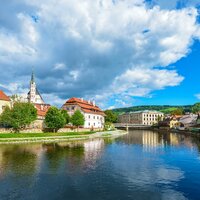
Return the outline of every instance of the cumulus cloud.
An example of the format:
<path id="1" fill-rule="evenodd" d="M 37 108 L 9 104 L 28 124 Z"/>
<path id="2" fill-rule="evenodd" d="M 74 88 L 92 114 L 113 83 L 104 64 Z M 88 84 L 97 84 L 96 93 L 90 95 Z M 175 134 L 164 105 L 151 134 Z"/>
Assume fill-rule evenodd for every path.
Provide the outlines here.
<path id="1" fill-rule="evenodd" d="M 199 101 L 200 99 L 200 94 L 196 94 L 195 96 Z"/>
<path id="2" fill-rule="evenodd" d="M 168 66 L 174 63 L 188 54 L 194 39 L 200 39 L 200 29 L 197 21 L 198 13 L 196 8 L 191 6 L 177 10 L 173 9 L 162 9 L 162 6 L 150 6 L 142 0 L 86 0 L 82 1 L 76 0 L 63 0 L 65 1 L 47 0 L 42 1 L 36 0 L 33 1 L 23 0 L 18 1 L 14 0 L 11 2 L 5 2 L 0 9 L 0 68 L 2 72 L 0 75 L 1 85 L 7 85 L 11 82 L 17 82 L 22 81 L 24 87 L 28 87 L 29 81 L 29 76 L 32 66 L 34 66 L 40 91 L 51 98 L 46 98 L 49 103 L 60 103 L 70 97 L 75 96 L 95 99 L 100 103 L 106 107 L 105 100 L 114 99 L 115 105 L 120 106 L 131 105 L 132 97 L 150 97 L 153 91 L 163 89 L 169 86 L 173 87 L 180 84 L 184 78 L 175 70 L 169 70 Z M 128 96 L 125 100 L 123 95 Z"/>

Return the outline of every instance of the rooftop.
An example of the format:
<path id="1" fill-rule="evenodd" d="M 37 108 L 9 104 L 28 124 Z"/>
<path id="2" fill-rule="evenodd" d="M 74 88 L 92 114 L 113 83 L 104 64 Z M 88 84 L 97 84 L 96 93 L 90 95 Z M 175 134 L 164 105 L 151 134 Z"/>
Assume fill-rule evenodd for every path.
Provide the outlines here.
<path id="1" fill-rule="evenodd" d="M 6 101 L 10 101 L 10 99 L 1 89 L 0 91 L 0 100 Z"/>
<path id="2" fill-rule="evenodd" d="M 82 111 L 88 113 L 99 114 L 104 115 L 104 113 L 99 107 L 95 105 L 95 103 L 90 101 L 86 101 L 86 100 L 74 97 L 72 98 L 71 98 L 68 100 L 66 102 L 63 106 L 70 105 L 77 105 L 81 107 Z"/>

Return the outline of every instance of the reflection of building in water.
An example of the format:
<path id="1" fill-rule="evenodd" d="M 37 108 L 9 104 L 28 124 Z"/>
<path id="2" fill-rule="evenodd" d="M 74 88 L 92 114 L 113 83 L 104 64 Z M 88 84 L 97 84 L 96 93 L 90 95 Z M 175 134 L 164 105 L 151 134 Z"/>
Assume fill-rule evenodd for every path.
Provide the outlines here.
<path id="1" fill-rule="evenodd" d="M 170 144 L 176 146 L 180 145 L 180 138 L 177 138 L 179 137 L 175 134 L 173 133 L 170 133 Z"/>
<path id="2" fill-rule="evenodd" d="M 88 141 L 84 143 L 84 153 L 85 157 L 84 155 L 85 163 L 86 167 L 90 168 L 94 168 L 97 160 L 99 159 L 101 155 L 104 148 L 104 140 L 102 139 L 97 139 L 89 141 Z"/>
<path id="3" fill-rule="evenodd" d="M 164 147 L 162 146 L 164 146 L 164 142 L 162 137 L 161 139 L 158 134 L 159 133 L 155 133 L 150 131 L 145 131 L 144 133 L 143 131 L 142 138 L 142 143 L 144 147 L 145 150 L 152 149 L 158 146 Z"/>

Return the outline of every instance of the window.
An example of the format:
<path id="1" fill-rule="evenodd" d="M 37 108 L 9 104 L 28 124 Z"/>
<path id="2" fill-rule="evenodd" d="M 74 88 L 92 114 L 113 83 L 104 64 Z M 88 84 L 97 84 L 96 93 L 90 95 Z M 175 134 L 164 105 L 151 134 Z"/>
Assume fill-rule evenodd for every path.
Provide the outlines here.
<path id="1" fill-rule="evenodd" d="M 90 119 L 90 115 L 88 115 L 89 120 Z"/>
<path id="2" fill-rule="evenodd" d="M 88 126 L 90 126 L 90 122 L 89 121 Z"/>
<path id="3" fill-rule="evenodd" d="M 94 125 L 95 127 L 95 122 Z"/>
<path id="4" fill-rule="evenodd" d="M 93 116 L 93 119 L 95 119 L 95 116 Z"/>
<path id="5" fill-rule="evenodd" d="M 72 110 L 76 109 L 75 108 L 75 106 L 72 106 Z"/>

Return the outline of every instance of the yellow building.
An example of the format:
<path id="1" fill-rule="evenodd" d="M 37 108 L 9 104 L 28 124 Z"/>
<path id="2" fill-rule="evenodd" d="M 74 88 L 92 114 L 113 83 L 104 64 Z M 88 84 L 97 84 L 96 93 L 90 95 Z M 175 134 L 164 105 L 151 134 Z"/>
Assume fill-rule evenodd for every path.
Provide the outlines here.
<path id="1" fill-rule="evenodd" d="M 11 106 L 11 102 L 9 97 L 1 90 L 0 91 L 0 114 L 1 114 L 6 106 L 10 106 L 9 107 Z"/>
<path id="2" fill-rule="evenodd" d="M 172 118 L 170 121 L 170 128 L 176 128 L 180 126 L 180 122 L 175 118 Z"/>

